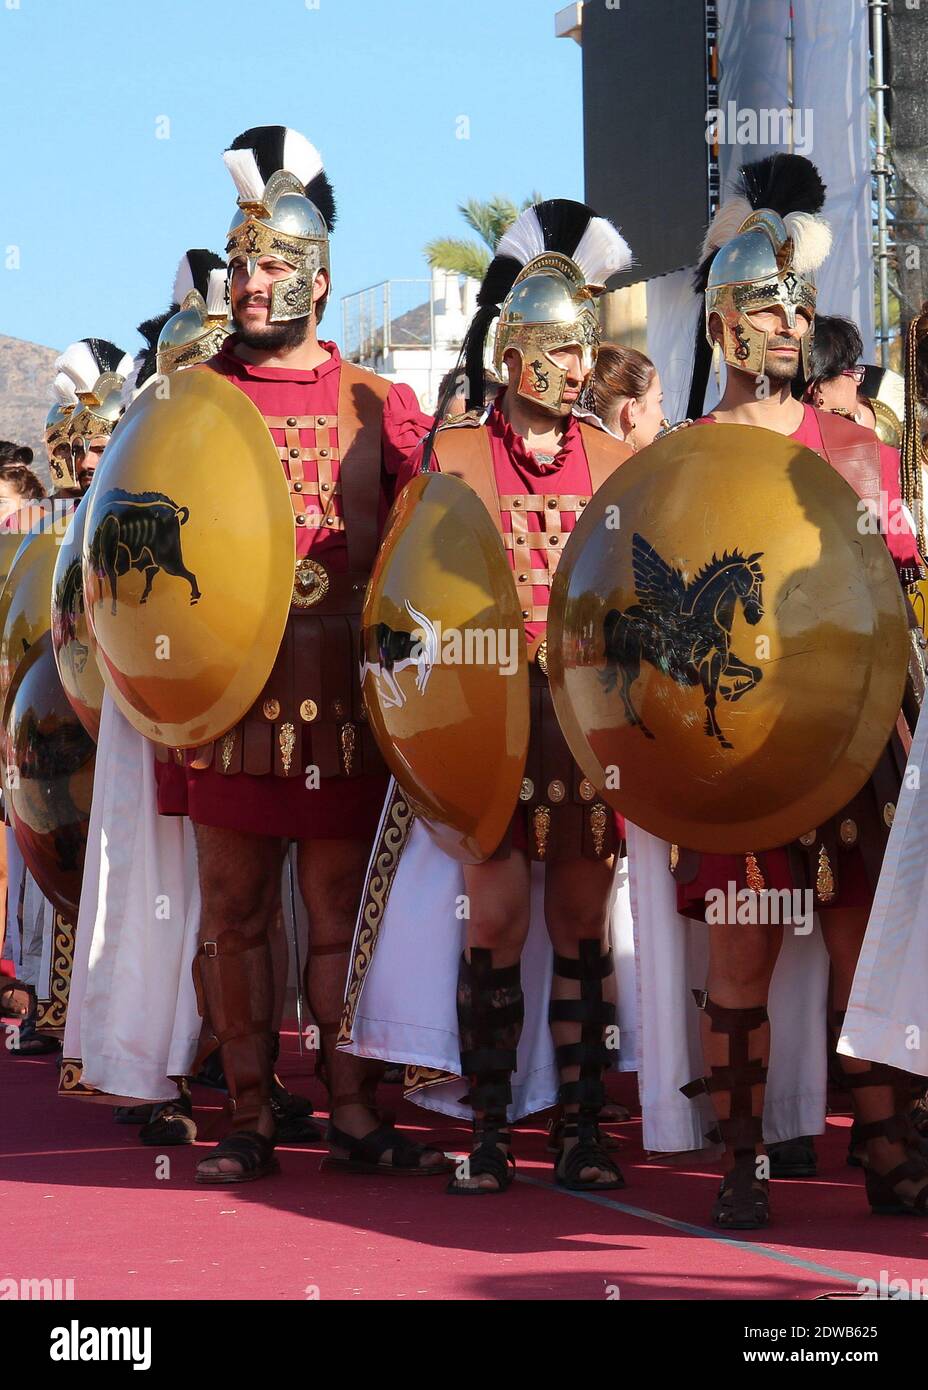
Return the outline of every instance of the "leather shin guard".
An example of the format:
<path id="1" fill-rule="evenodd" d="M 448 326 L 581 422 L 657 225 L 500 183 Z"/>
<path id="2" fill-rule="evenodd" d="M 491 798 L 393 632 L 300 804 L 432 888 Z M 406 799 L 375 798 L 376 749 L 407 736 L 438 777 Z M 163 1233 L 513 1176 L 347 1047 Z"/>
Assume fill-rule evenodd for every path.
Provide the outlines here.
<path id="1" fill-rule="evenodd" d="M 273 1012 L 274 988 L 271 954 L 266 932 L 249 937 L 234 929 L 227 929 L 215 939 L 202 942 L 195 958 L 193 971 L 199 1010 L 217 1045 L 228 1087 L 234 1129 L 254 1129 L 263 1108 L 269 1106 L 274 1054 Z"/>
<path id="2" fill-rule="evenodd" d="M 767 1067 L 761 1059 L 750 1059 L 750 1033 L 769 1022 L 766 1006 L 738 1009 L 725 1008 L 713 1002 L 704 991 L 693 991 L 698 1004 L 708 1016 L 712 1033 L 726 1035 L 728 1040 L 727 1064 L 719 1066 L 710 1064 L 708 1076 L 700 1077 L 680 1088 L 683 1095 L 690 1099 L 705 1093 L 714 1101 L 720 1093 L 729 1093 L 729 1117 L 718 1117 L 716 1126 L 704 1136 L 712 1143 L 722 1143 L 734 1156 L 736 1162 L 749 1160 L 753 1166 L 757 1146 L 763 1142 L 763 1090 L 755 1107 L 754 1088 L 766 1086 Z"/>
<path id="3" fill-rule="evenodd" d="M 511 1077 L 516 1068 L 518 1046 L 524 1015 L 524 1003 L 519 964 L 495 969 L 492 964 L 492 951 L 472 947 L 470 962 L 462 955 L 459 970 L 457 1000 L 462 1072 L 471 1085 L 467 1098 L 475 1111 L 475 1128 L 484 1131 L 503 1129 L 507 1123 L 507 1108 L 511 1101 Z"/>
<path id="4" fill-rule="evenodd" d="M 580 1121 L 596 1121 L 605 1102 L 604 1074 L 612 1059 L 605 1041 L 607 1028 L 616 1024 L 616 1007 L 603 998 L 603 982 L 614 972 L 612 949 L 603 953 L 600 938 L 588 938 L 578 941 L 579 958 L 554 955 L 554 976 L 576 984 L 576 998 L 552 998 L 549 1005 L 549 1025 L 558 1025 L 555 1051 L 560 1080 L 557 1101 L 569 1111 L 576 1106 Z M 564 1037 L 565 1025 L 569 1025 L 575 1040 L 558 1043 L 557 1036 Z M 567 1079 L 564 1074 L 578 1069 L 578 1077 Z"/>

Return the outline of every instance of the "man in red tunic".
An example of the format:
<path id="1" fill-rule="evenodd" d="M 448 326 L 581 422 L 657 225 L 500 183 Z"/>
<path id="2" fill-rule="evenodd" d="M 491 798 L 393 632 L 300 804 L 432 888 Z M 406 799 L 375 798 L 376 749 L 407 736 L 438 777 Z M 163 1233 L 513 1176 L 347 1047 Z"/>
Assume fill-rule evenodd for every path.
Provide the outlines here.
<path id="1" fill-rule="evenodd" d="M 590 297 L 600 292 L 607 277 L 631 264 L 631 252 L 614 227 L 580 203 L 551 199 L 526 210 L 501 240 L 478 295 L 478 310 L 466 346 L 471 410 L 447 423 L 437 434 L 432 464 L 463 479 L 478 493 L 502 533 L 521 601 L 530 658 L 531 736 L 520 805 L 502 843 L 489 861 L 463 868 L 470 913 L 456 991 L 462 1073 L 469 1081 L 476 1139 L 466 1176 L 455 1176 L 448 1188 L 454 1194 L 484 1195 L 508 1189 L 514 1167 L 506 1118 L 524 1010 L 520 961 L 529 928 L 531 862 L 545 861 L 545 919 L 555 954 L 549 1014 L 559 1072 L 564 1137 L 555 1180 L 578 1190 L 621 1187 L 623 1177 L 603 1146 L 597 1122 L 605 1097 L 603 1075 L 609 1063 L 609 1027 L 615 1023 L 615 979 L 608 933 L 608 901 L 622 828 L 574 762 L 557 723 L 548 686 L 545 634 L 551 581 L 566 540 L 594 491 L 633 451 L 590 418 L 573 414 L 598 341 L 598 317 Z M 498 311 L 494 366 L 509 379 L 487 413 L 483 409 L 483 347 L 490 320 Z"/>
<path id="2" fill-rule="evenodd" d="M 898 454 L 855 423 L 796 400 L 790 392 L 802 358 L 806 364 L 815 308 L 814 270 L 828 252 L 829 230 L 815 215 L 825 198 L 815 167 L 799 157 L 778 155 L 742 169 L 743 204 L 722 208 L 707 241 L 711 254 L 704 263 L 707 340 L 728 365 L 724 395 L 708 421 L 758 426 L 792 438 L 832 463 L 876 514 L 893 520 L 885 539 L 904 583 L 918 578 L 920 561 L 911 529 L 902 525 Z M 743 890 L 810 889 L 831 961 L 833 1018 L 839 1025 L 848 998 L 905 762 L 906 751 L 895 736 L 864 789 L 826 825 L 815 827 L 790 846 L 749 855 L 709 855 L 674 846 L 671 859 L 681 912 L 702 918 L 710 890 Z M 725 1144 L 724 1175 L 713 1213 L 717 1225 L 744 1230 L 765 1224 L 770 1216 L 761 1123 L 769 1049 L 768 992 L 782 937 L 782 927 L 710 921 L 708 986 L 702 999 L 704 1051 L 710 1074 L 682 1088 L 687 1096 L 709 1093 L 719 1122 L 711 1137 Z M 854 1146 L 866 1170 L 868 1196 L 875 1210 L 926 1210 L 928 1169 L 904 1112 L 909 1102 L 903 1076 L 890 1068 L 843 1056 L 839 1059 L 855 1104 Z M 786 188 L 803 190 L 793 202 L 783 194 Z"/>
<path id="3" fill-rule="evenodd" d="M 331 1103 L 330 1160 L 360 1169 L 426 1174 L 446 1168 L 442 1154 L 412 1144 L 393 1127 L 379 1122 L 373 1100 L 381 1067 L 334 1050 L 359 894 L 386 786 L 386 774 L 364 720 L 358 681 L 358 627 L 364 594 L 399 465 L 429 427 L 410 390 L 343 362 L 334 343 L 320 339 L 317 330 L 330 291 L 328 237 L 335 216 L 332 191 L 317 152 L 299 133 L 280 127 L 259 127 L 238 137 L 224 157 L 239 191 L 239 209 L 227 237 L 233 333 L 209 365 L 250 397 L 268 423 L 290 486 L 298 553 L 291 612 L 273 671 L 254 706 L 221 740 L 188 756 L 187 807 L 197 835 L 202 921 L 195 973 L 202 1014 L 217 1043 L 232 1102 L 232 1131 L 198 1167 L 197 1182 L 226 1183 L 253 1180 L 275 1169 L 270 1091 L 273 1069 L 273 980 L 271 936 L 276 922 L 285 841 L 297 840 L 300 888 L 311 920 L 306 994 L 318 1027 Z"/>

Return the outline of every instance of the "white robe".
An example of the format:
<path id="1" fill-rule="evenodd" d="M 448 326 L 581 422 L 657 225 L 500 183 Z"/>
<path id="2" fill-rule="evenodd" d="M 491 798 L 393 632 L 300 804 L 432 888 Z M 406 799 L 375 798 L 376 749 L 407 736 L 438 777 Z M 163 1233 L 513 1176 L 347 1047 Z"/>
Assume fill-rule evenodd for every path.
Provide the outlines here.
<path id="1" fill-rule="evenodd" d="M 863 945 L 861 950 L 838 1050 L 844 1054 L 883 1063 L 928 1077 L 928 796 L 928 721 L 923 708 L 916 729 Z"/>
<path id="2" fill-rule="evenodd" d="M 643 1146 L 649 1151 L 684 1152 L 705 1146 L 704 1134 L 714 1123 L 710 1098 L 686 1099 L 678 1088 L 704 1073 L 698 1010 L 691 990 L 705 988 L 708 957 L 707 927 L 677 914 L 675 884 L 668 869 L 669 845 L 628 823 L 631 900 L 639 977 L 639 1089 L 643 1119 Z M 773 976 L 768 1007 L 771 1024 L 771 1050 L 764 1114 L 764 1135 L 768 1143 L 823 1131 L 826 1107 L 827 1057 L 825 1028 L 829 965 L 817 918 L 811 933 L 799 936 L 785 926 L 781 951 Z"/>
<path id="3" fill-rule="evenodd" d="M 465 893 L 462 867 L 439 850 L 419 821 L 413 823 L 397 868 L 374 951 L 356 1009 L 348 1051 L 363 1056 L 459 1074 L 460 1052 L 456 1008 L 458 966 L 464 943 L 465 922 L 458 916 L 457 901 Z M 533 865 L 530 931 L 521 962 L 525 1017 L 512 1084 L 511 1121 L 555 1105 L 558 1084 L 553 1045 L 547 1019 L 553 954 L 543 918 L 543 873 L 541 865 Z M 627 876 L 623 860 L 616 866 L 611 917 L 619 997 L 618 1069 L 636 1069 L 635 981 Z M 424 1108 L 467 1119 L 473 1112 L 461 1099 L 467 1084 L 459 1079 L 427 1086 L 411 1097 Z"/>
<path id="4" fill-rule="evenodd" d="M 647 1150 L 680 1151 L 700 1148 L 713 1121 L 707 1097 L 694 1104 L 681 1095 L 678 1088 L 704 1072 L 698 1029 L 698 1011 L 689 989 L 705 985 L 706 928 L 678 916 L 666 844 L 629 825 L 630 860 L 617 864 L 611 909 L 611 930 L 616 970 L 619 1034 L 618 1070 L 638 1071 Z M 458 964 L 464 941 L 464 922 L 457 919 L 457 902 L 465 890 L 460 866 L 437 849 L 422 825 L 415 821 L 403 848 L 379 928 L 376 945 L 356 1004 L 348 1052 L 458 1074 L 460 1055 L 456 1008 Z M 808 937 L 787 934 L 771 993 L 772 1055 L 764 1126 L 768 1140 L 784 1139 L 824 1130 L 826 1074 L 825 1006 L 828 972 L 827 956 L 817 927 Z M 542 865 L 533 865 L 531 928 L 521 963 L 525 1018 L 512 1085 L 511 1121 L 555 1104 L 558 1081 L 547 1014 L 553 956 L 543 919 Z M 462 1100 L 466 1085 L 460 1079 L 426 1086 L 411 1097 L 425 1108 L 467 1119 L 472 1112 Z M 366 923 L 360 913 L 355 944 Z M 380 841 L 379 832 L 371 862 L 373 869 Z"/>
<path id="5" fill-rule="evenodd" d="M 83 1084 L 113 1097 L 146 1101 L 168 1100 L 178 1093 L 170 1077 L 190 1073 L 201 1029 L 191 972 L 199 921 L 199 898 L 192 828 L 186 818 L 158 816 L 153 751 L 105 695 L 98 743 L 93 796 L 76 939 L 70 1001 L 64 1043 L 64 1058 L 81 1060 Z"/>
<path id="6" fill-rule="evenodd" d="M 187 817 L 158 815 L 153 747 L 122 716 L 107 693 L 103 704 L 63 1058 L 81 1063 L 83 1084 L 112 1100 L 157 1101 L 173 1099 L 178 1091 L 171 1077 L 191 1074 L 202 1028 L 191 971 L 199 933 L 200 905 L 194 831 Z M 301 898 L 296 894 L 297 922 L 305 958 L 306 917 Z M 283 919 L 292 941 L 290 900 L 284 867 Z"/>

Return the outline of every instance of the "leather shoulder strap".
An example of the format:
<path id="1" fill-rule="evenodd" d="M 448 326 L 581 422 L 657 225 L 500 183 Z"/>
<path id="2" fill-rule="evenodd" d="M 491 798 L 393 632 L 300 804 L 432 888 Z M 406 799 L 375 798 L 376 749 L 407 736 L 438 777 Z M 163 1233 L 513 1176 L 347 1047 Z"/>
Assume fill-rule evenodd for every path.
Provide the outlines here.
<path id="1" fill-rule="evenodd" d="M 340 456 L 339 476 L 350 570 L 367 573 L 371 570 L 377 552 L 382 450 L 382 424 L 384 407 L 392 382 L 343 361 L 340 366 L 338 405 L 338 437 Z"/>
<path id="2" fill-rule="evenodd" d="M 827 460 L 863 500 L 878 502 L 882 486 L 882 470 L 878 440 L 872 432 L 845 417 L 826 411 L 816 411 Z"/>
<path id="3" fill-rule="evenodd" d="M 499 497 L 488 430 L 476 421 L 467 424 L 441 428 L 436 435 L 434 454 L 441 472 L 461 478 L 480 498 L 498 529 L 503 533 Z"/>
<path id="4" fill-rule="evenodd" d="M 591 492 L 595 493 L 606 480 L 634 451 L 628 443 L 617 439 L 596 427 L 580 421 L 579 426 L 582 440 L 590 472 L 591 484 Z"/>

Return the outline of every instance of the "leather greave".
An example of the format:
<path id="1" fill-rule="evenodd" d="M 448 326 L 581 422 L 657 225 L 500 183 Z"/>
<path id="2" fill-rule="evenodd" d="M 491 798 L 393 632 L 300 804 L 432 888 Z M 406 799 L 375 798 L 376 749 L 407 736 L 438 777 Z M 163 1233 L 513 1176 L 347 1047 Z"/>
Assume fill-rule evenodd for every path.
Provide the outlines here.
<path id="1" fill-rule="evenodd" d="M 507 1123 L 507 1108 L 511 1101 L 511 1077 L 517 1065 L 517 1049 L 524 1017 L 524 1004 L 519 963 L 508 967 L 493 968 L 491 950 L 472 947 L 470 962 L 462 955 L 459 969 L 457 1001 L 462 1073 L 470 1083 L 468 1098 L 483 1129 L 502 1128 Z"/>
<path id="2" fill-rule="evenodd" d="M 554 955 L 554 980 L 570 981 L 569 992 L 576 997 L 552 997 L 549 1006 L 549 1023 L 555 1036 L 555 1054 L 560 1077 L 558 1102 L 566 1108 L 576 1107 L 581 1119 L 596 1120 L 606 1099 L 604 1077 L 613 1055 L 606 1045 L 607 1031 L 617 1021 L 615 1004 L 604 999 L 603 983 L 614 971 L 612 950 L 603 951 L 599 937 L 582 939 L 578 942 L 579 958 Z"/>
<path id="3" fill-rule="evenodd" d="M 249 937 L 234 929 L 224 930 L 212 940 L 202 941 L 194 961 L 193 971 L 199 1010 L 218 1047 L 228 1087 L 234 1129 L 253 1128 L 262 1110 L 269 1105 L 275 1050 L 273 1023 L 274 984 L 271 952 L 267 932 Z"/>

